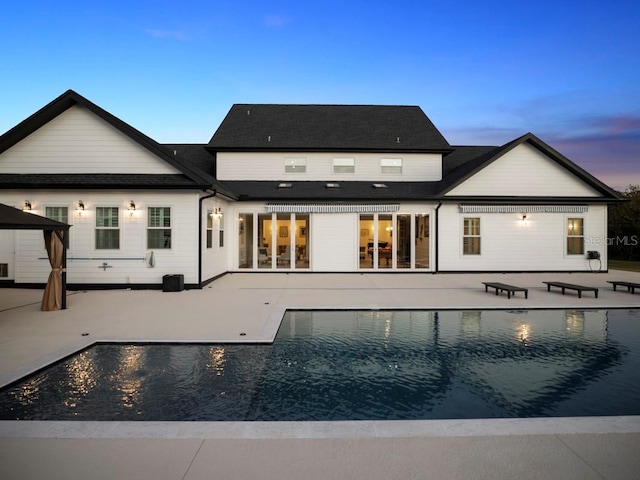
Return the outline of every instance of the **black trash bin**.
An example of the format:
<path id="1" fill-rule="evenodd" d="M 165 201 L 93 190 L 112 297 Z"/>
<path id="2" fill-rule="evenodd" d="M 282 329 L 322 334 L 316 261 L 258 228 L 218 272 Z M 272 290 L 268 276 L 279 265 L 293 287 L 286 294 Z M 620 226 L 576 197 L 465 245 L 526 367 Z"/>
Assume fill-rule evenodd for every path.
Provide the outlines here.
<path id="1" fill-rule="evenodd" d="M 178 292 L 184 290 L 184 274 L 169 274 L 163 276 L 163 292 Z"/>

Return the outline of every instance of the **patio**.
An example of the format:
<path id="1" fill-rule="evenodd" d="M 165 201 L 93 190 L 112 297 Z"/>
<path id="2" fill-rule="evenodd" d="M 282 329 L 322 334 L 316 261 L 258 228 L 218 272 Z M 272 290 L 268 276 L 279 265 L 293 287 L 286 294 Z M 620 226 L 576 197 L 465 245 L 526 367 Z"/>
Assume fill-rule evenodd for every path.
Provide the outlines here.
<path id="1" fill-rule="evenodd" d="M 219 474 L 227 478 L 397 478 L 433 477 L 438 478 L 632 478 L 640 467 L 640 417 L 602 417 L 585 419 L 472 420 L 462 421 L 261 423 L 107 422 L 0 422 L 0 478 L 109 478 L 204 479 Z M 282 273 L 228 274 L 202 290 L 177 292 L 114 290 L 108 291 L 69 292 L 67 311 L 40 312 L 41 290 L 0 289 L 0 384 L 4 385 L 95 341 L 271 342 L 286 308 L 339 309 L 460 309 L 593 308 L 640 307 L 640 295 L 613 291 L 607 280 L 639 282 L 639 273 L 613 271 L 599 274 L 288 274 Z M 549 292 L 542 282 L 550 280 L 600 287 L 599 298 Z M 517 285 L 529 289 L 529 297 L 485 294 L 484 281 Z"/>

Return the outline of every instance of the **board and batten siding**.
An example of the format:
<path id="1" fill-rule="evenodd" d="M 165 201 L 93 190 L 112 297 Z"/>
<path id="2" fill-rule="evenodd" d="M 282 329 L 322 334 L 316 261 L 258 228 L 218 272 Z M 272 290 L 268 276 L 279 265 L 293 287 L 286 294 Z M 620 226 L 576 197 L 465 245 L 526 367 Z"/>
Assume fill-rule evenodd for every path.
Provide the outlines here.
<path id="1" fill-rule="evenodd" d="M 15 174 L 27 174 L 31 173 L 50 174 L 127 173 L 166 174 L 176 174 L 180 172 L 172 166 L 164 162 L 130 138 L 111 125 L 81 106 L 73 106 L 0 155 L 0 173 Z"/>
<path id="2" fill-rule="evenodd" d="M 588 205 L 588 211 L 584 213 L 529 213 L 525 223 L 520 213 L 481 213 L 466 214 L 460 213 L 458 205 L 443 205 L 439 212 L 439 271 L 587 271 L 600 265 L 590 264 L 586 257 L 586 250 L 598 250 L 601 255 L 601 269 L 607 269 L 607 249 L 606 245 L 607 225 L 607 206 L 599 205 Z M 584 218 L 585 255 L 567 255 L 566 238 L 567 218 Z M 480 218 L 481 255 L 463 255 L 463 218 Z"/>
<path id="3" fill-rule="evenodd" d="M 397 181 L 439 181 L 442 177 L 442 154 L 376 153 L 286 152 L 217 152 L 217 176 L 218 180 L 293 181 Z M 355 173 L 333 173 L 333 158 L 355 158 Z M 306 173 L 285 173 L 285 158 L 306 158 Z M 381 173 L 381 158 L 402 158 L 402 173 Z"/>
<path id="4" fill-rule="evenodd" d="M 46 206 L 65 206 L 69 208 L 70 248 L 67 255 L 67 282 L 71 284 L 162 284 L 162 277 L 167 274 L 183 274 L 186 285 L 198 283 L 198 208 L 199 194 L 191 192 L 154 192 L 124 191 L 116 193 L 60 192 L 43 192 L 33 191 L 28 193 L 33 213 L 44 216 Z M 44 245 L 42 231 L 16 231 L 14 279 L 16 283 L 41 283 L 46 282 L 50 269 Z M 95 249 L 95 210 L 97 206 L 104 207 L 119 207 L 120 248 L 116 250 Z M 170 249 L 147 249 L 147 207 L 171 207 L 172 245 Z M 0 203 L 20 207 L 24 200 L 24 192 L 3 192 Z M 80 217 L 74 207 L 80 198 L 86 209 Z M 127 209 L 131 199 L 136 203 L 136 210 L 132 217 Z M 150 266 L 149 257 L 153 250 L 155 266 Z M 102 268 L 103 263 L 107 263 L 107 268 Z"/>
<path id="5" fill-rule="evenodd" d="M 516 147 L 481 170 L 447 193 L 447 196 L 464 196 L 468 195 L 481 196 L 542 196 L 593 197 L 601 195 L 563 167 L 532 146 L 525 143 Z"/>
<path id="6" fill-rule="evenodd" d="M 357 214 L 347 213 L 334 213 L 326 214 L 314 213 L 311 220 L 311 235 L 310 239 L 312 266 L 312 271 L 341 272 L 348 272 L 357 270 L 358 254 L 358 218 Z"/>

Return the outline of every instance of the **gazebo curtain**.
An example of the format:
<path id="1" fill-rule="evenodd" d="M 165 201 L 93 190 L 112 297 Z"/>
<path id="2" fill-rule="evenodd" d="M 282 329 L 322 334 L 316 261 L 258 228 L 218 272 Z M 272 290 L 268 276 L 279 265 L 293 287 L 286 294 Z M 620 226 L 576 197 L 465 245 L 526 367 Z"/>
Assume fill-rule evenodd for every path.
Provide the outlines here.
<path id="1" fill-rule="evenodd" d="M 64 257 L 65 252 L 64 231 L 60 230 L 54 231 L 43 231 L 44 235 L 45 245 L 52 270 L 51 269 L 45 289 L 41 306 L 41 310 L 48 311 L 58 310 L 65 308 L 64 301 L 65 292 L 63 287 Z"/>

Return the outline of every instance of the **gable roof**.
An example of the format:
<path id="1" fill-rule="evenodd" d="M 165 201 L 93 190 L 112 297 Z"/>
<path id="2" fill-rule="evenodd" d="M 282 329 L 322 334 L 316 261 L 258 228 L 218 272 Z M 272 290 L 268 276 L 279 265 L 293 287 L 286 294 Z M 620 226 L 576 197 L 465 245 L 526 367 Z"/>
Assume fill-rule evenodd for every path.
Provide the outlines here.
<path id="1" fill-rule="evenodd" d="M 0 229 L 21 230 L 68 230 L 70 225 L 33 214 L 22 211 L 10 206 L 0 204 Z"/>
<path id="2" fill-rule="evenodd" d="M 598 192 L 605 198 L 619 200 L 619 194 L 547 144 L 530 132 L 499 147 L 455 147 L 454 152 L 444 158 L 443 179 L 440 183 L 439 190 L 443 196 L 468 179 L 518 146 L 526 143 L 534 147 Z"/>
<path id="3" fill-rule="evenodd" d="M 451 150 L 450 145 L 420 108 L 416 106 L 328 105 L 234 104 L 209 142 L 208 148 L 219 151 L 241 150 L 246 151 L 365 151 L 388 152 L 447 152 Z"/>
<path id="4" fill-rule="evenodd" d="M 70 108 L 77 105 L 85 108 L 127 136 L 154 155 L 180 171 L 187 178 L 184 187 L 199 188 L 209 188 L 214 180 L 211 176 L 178 157 L 152 139 L 106 111 L 71 89 L 67 91 L 8 131 L 0 137 L 0 155 Z M 87 182 L 95 182 L 94 175 L 86 174 Z"/>

